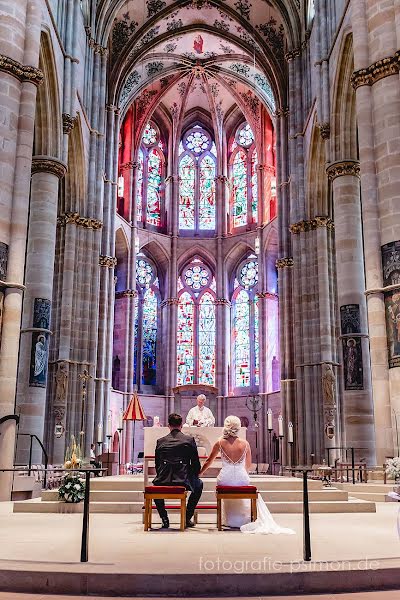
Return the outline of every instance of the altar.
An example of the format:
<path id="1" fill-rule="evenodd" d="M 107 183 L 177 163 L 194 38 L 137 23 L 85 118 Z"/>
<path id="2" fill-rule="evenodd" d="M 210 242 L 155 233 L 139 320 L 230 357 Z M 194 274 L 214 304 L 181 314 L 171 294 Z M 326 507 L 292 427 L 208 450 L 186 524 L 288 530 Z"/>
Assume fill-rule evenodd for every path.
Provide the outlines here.
<path id="1" fill-rule="evenodd" d="M 182 433 L 192 436 L 195 440 L 199 455 L 200 460 L 204 462 L 211 452 L 212 447 L 218 439 L 223 436 L 223 427 L 195 427 L 183 426 Z M 169 427 L 146 427 L 144 430 L 144 475 L 145 485 L 148 485 L 149 473 L 149 469 L 154 468 L 155 462 L 154 460 L 156 444 L 158 439 L 170 433 Z M 246 439 L 247 435 L 247 429 L 243 426 L 238 433 L 238 438 Z M 213 466 L 220 467 L 220 459 L 218 456 Z"/>

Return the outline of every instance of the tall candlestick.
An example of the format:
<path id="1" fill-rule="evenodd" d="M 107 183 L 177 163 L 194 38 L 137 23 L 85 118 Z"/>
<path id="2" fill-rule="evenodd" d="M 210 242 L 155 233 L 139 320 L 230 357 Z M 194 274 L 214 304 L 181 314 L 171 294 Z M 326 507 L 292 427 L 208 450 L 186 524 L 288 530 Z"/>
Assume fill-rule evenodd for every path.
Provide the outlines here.
<path id="1" fill-rule="evenodd" d="M 123 413 L 124 412 L 120 411 L 119 418 L 119 427 L 118 427 L 121 431 L 123 428 Z"/>
<path id="2" fill-rule="evenodd" d="M 112 435 L 112 422 L 111 415 L 109 415 L 107 420 L 106 435 L 107 437 L 111 437 Z"/>
<path id="3" fill-rule="evenodd" d="M 289 443 L 293 443 L 293 424 L 294 423 L 290 422 L 288 424 L 288 441 Z"/>
<path id="4" fill-rule="evenodd" d="M 103 427 L 102 423 L 100 423 L 98 424 L 97 433 L 97 441 L 98 443 L 102 443 L 103 441 Z"/>
<path id="5" fill-rule="evenodd" d="M 270 407 L 267 412 L 267 426 L 268 430 L 272 430 L 273 429 L 272 418 L 272 410 Z"/>
<path id="6" fill-rule="evenodd" d="M 284 436 L 283 429 L 283 417 L 284 416 L 280 415 L 278 417 L 278 435 L 279 437 L 283 437 Z"/>

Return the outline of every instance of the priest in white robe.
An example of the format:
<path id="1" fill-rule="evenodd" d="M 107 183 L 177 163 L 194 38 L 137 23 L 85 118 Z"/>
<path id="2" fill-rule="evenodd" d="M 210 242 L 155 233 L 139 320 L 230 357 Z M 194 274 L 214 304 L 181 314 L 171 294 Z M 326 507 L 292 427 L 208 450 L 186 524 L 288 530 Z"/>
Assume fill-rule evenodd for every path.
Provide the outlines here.
<path id="1" fill-rule="evenodd" d="M 205 427 L 213 427 L 215 424 L 215 420 L 214 416 L 212 412 L 209 408 L 205 406 L 206 398 L 205 394 L 200 394 L 197 398 L 197 405 L 190 409 L 187 416 L 186 421 L 186 425 L 192 426 Z"/>

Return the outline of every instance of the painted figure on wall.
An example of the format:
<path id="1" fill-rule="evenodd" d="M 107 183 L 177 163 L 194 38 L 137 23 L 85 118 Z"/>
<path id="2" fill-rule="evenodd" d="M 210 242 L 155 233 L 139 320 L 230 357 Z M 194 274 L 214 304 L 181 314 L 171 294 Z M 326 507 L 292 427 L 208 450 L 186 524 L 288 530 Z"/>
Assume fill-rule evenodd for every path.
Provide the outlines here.
<path id="1" fill-rule="evenodd" d="M 204 41 L 201 35 L 199 33 L 195 38 L 193 43 L 193 47 L 194 51 L 198 54 L 202 54 L 203 52 L 203 47 Z"/>
<path id="2" fill-rule="evenodd" d="M 363 370 L 362 359 L 361 338 L 344 338 L 343 340 L 344 375 L 345 387 L 346 390 L 356 390 L 363 389 Z"/>
<path id="3" fill-rule="evenodd" d="M 387 333 L 389 368 L 400 367 L 400 291 L 395 289 L 385 293 L 385 306 Z M 382 259 L 384 286 L 397 285 L 400 283 L 400 241 L 395 241 L 382 246 Z"/>
<path id="4" fill-rule="evenodd" d="M 60 361 L 57 366 L 57 372 L 55 377 L 56 381 L 56 402 L 61 404 L 65 402 L 66 397 L 67 385 L 68 374 L 67 367 L 67 363 L 64 361 Z"/>
<path id="5" fill-rule="evenodd" d="M 29 385 L 33 387 L 46 387 L 48 360 L 48 339 L 50 323 L 50 318 L 51 304 L 50 300 L 41 298 L 35 298 L 34 302 L 33 317 L 33 327 L 35 330 L 32 335 L 31 359 Z"/>

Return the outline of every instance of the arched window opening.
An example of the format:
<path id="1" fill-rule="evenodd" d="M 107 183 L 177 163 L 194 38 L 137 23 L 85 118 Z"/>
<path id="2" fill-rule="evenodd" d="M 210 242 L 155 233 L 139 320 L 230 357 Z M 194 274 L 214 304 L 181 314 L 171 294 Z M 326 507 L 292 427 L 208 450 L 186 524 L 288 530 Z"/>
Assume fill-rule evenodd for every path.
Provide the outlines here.
<path id="1" fill-rule="evenodd" d="M 159 288 L 159 284 L 155 267 L 151 261 L 140 252 L 137 257 L 136 268 L 137 296 L 135 297 L 134 312 L 134 382 L 140 389 L 141 385 L 150 386 L 155 386 L 157 382 L 157 342 L 159 301 L 160 297 Z"/>
<path id="2" fill-rule="evenodd" d="M 232 340 L 234 364 L 232 388 L 246 388 L 255 389 L 259 384 L 259 345 L 258 298 L 257 294 L 258 278 L 258 265 L 256 256 L 252 255 L 242 262 L 237 271 L 234 286 L 232 309 Z"/>
<path id="3" fill-rule="evenodd" d="M 179 228 L 183 231 L 215 231 L 215 220 L 216 216 L 215 205 L 216 150 L 215 144 L 208 133 L 199 126 L 195 126 L 184 135 L 179 146 Z"/>
<path id="4" fill-rule="evenodd" d="M 215 344 L 216 326 L 215 303 L 215 281 L 209 268 L 199 259 L 194 259 L 183 271 L 178 282 L 178 319 L 177 342 L 177 385 L 200 383 L 215 385 Z"/>
<path id="5" fill-rule="evenodd" d="M 159 229 L 163 226 L 164 185 L 165 169 L 165 159 L 163 151 L 163 144 L 160 139 L 160 135 L 154 124 L 148 123 L 145 128 L 143 134 L 140 148 L 138 152 L 136 178 L 137 218 L 138 223 L 145 227 L 148 226 Z"/>
<path id="6" fill-rule="evenodd" d="M 248 226 L 258 222 L 258 158 L 255 146 L 255 139 L 251 128 L 247 122 L 237 130 L 235 138 L 231 145 L 231 150 L 230 169 L 232 194 L 231 199 L 231 211 L 232 227 L 235 228 Z"/>

